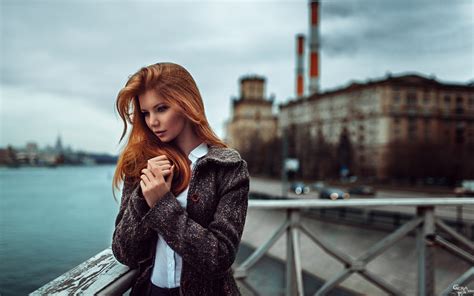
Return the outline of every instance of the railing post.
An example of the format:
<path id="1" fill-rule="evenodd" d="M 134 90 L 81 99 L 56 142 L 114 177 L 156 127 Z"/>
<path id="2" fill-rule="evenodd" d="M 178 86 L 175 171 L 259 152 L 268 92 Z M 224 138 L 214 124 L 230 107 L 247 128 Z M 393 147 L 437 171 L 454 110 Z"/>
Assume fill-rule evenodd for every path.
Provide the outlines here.
<path id="1" fill-rule="evenodd" d="M 287 209 L 287 218 L 291 222 L 287 230 L 287 269 L 286 296 L 295 295 L 302 296 L 304 295 L 303 286 L 302 269 L 302 265 L 300 245 L 299 229 L 300 221 L 300 209 Z"/>
<path id="2" fill-rule="evenodd" d="M 286 231 L 286 248 L 287 254 L 286 259 L 286 296 L 290 296 L 295 295 L 297 290 L 295 278 L 295 274 L 294 255 L 292 239 L 292 215 L 293 209 L 287 209 L 287 218 L 290 222 L 290 224 Z"/>
<path id="3" fill-rule="evenodd" d="M 417 229 L 417 237 L 416 242 L 418 262 L 418 295 L 422 296 L 427 295 L 435 295 L 434 261 L 433 263 L 434 245 L 432 241 L 435 235 L 434 212 L 434 206 L 419 206 L 417 209 L 417 216 L 423 218 L 423 225 Z"/>
<path id="4" fill-rule="evenodd" d="M 297 289 L 297 296 L 304 296 L 303 279 L 302 258 L 301 254 L 300 233 L 300 227 L 301 209 L 297 209 L 293 209 L 291 216 L 292 218 L 291 225 L 292 239 L 294 259 L 295 272 L 295 276 Z"/>
<path id="5" fill-rule="evenodd" d="M 458 206 L 456 207 L 457 211 L 456 211 L 457 213 L 456 218 L 457 222 L 456 224 L 456 228 L 459 233 L 464 233 L 462 232 L 463 218 L 463 211 L 462 206 Z"/>

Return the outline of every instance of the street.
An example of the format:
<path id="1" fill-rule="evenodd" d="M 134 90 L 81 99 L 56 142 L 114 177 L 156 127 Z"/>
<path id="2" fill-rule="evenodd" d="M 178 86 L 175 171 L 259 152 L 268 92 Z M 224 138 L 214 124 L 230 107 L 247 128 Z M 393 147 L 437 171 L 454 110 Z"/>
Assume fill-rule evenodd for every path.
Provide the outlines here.
<path id="1" fill-rule="evenodd" d="M 351 195 L 350 199 L 363 198 L 413 198 L 428 197 L 432 198 L 434 197 L 447 198 L 445 197 L 455 198 L 455 195 L 445 195 L 433 193 L 429 193 L 388 190 L 378 190 L 375 196 L 368 197 L 364 196 Z M 269 195 L 282 196 L 282 186 L 280 180 L 252 177 L 250 183 L 250 191 L 253 192 L 269 194 Z M 442 207 L 438 206 L 435 210 L 435 214 L 440 217 L 446 218 L 457 219 L 459 213 L 463 219 L 466 222 L 474 223 L 474 206 L 464 206 L 459 209 L 455 206 L 444 206 Z M 372 207 L 375 209 L 379 209 L 393 211 L 410 214 L 415 214 L 416 210 L 415 207 L 403 206 L 386 206 L 382 207 Z M 318 191 L 312 191 L 308 194 L 298 195 L 292 192 L 288 192 L 287 195 L 290 198 L 318 198 Z"/>

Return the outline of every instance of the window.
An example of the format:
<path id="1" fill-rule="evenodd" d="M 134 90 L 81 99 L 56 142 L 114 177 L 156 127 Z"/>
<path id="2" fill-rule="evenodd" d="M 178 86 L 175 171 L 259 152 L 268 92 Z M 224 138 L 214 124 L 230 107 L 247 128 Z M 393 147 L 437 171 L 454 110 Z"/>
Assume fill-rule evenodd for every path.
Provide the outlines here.
<path id="1" fill-rule="evenodd" d="M 416 124 L 416 119 L 414 118 L 409 118 L 408 121 L 408 136 L 409 140 L 415 140 L 416 138 L 417 127 Z"/>
<path id="2" fill-rule="evenodd" d="M 471 96 L 468 101 L 468 104 L 469 108 L 474 109 L 474 96 Z"/>
<path id="3" fill-rule="evenodd" d="M 457 114 L 461 114 L 465 113 L 462 111 L 464 111 L 463 104 L 463 96 L 462 98 L 459 94 L 456 98 L 456 104 L 455 113 Z"/>
<path id="4" fill-rule="evenodd" d="M 450 140 L 450 132 L 449 128 L 445 128 L 444 132 L 445 136 L 445 140 Z"/>
<path id="5" fill-rule="evenodd" d="M 258 98 L 257 91 L 258 91 L 257 89 L 257 85 L 253 83 L 250 83 L 249 86 L 250 97 L 253 98 Z"/>
<path id="6" fill-rule="evenodd" d="M 397 139 L 400 135 L 400 118 L 395 118 L 393 119 L 394 127 L 394 135 Z"/>
<path id="7" fill-rule="evenodd" d="M 460 144 L 464 143 L 464 124 L 463 122 L 459 122 L 456 124 L 455 135 L 455 142 L 456 144 Z"/>
<path id="8" fill-rule="evenodd" d="M 400 95 L 401 97 L 399 87 L 394 87 L 393 90 L 392 100 L 394 104 L 400 104 Z"/>
<path id="9" fill-rule="evenodd" d="M 410 90 L 407 94 L 407 105 L 412 106 L 416 106 L 417 104 L 417 94 L 414 90 Z"/>
<path id="10" fill-rule="evenodd" d="M 424 137 L 425 141 L 428 141 L 430 137 L 430 131 L 429 124 L 430 126 L 430 121 L 429 119 L 425 119 L 424 122 Z"/>
<path id="11" fill-rule="evenodd" d="M 474 143 L 474 122 L 470 122 L 468 126 L 467 128 L 466 126 L 466 132 L 467 130 L 466 136 L 466 140 L 471 143 Z"/>
<path id="12" fill-rule="evenodd" d="M 450 106 L 451 102 L 451 97 L 449 95 L 445 95 L 444 98 L 445 107 L 448 108 Z"/>
<path id="13" fill-rule="evenodd" d="M 424 89 L 423 94 L 423 104 L 425 105 L 429 105 L 431 100 L 431 96 L 429 90 L 430 89 Z"/>

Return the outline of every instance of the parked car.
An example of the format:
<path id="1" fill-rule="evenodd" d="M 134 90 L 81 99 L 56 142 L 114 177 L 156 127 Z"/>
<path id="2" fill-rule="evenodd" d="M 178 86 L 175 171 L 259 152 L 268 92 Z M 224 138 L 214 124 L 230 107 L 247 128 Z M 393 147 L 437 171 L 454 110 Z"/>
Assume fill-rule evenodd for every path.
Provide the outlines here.
<path id="1" fill-rule="evenodd" d="M 311 189 L 317 191 L 321 191 L 325 186 L 326 188 L 326 184 L 322 181 L 319 181 L 315 182 L 310 185 Z"/>
<path id="2" fill-rule="evenodd" d="M 463 180 L 461 184 L 461 186 L 455 188 L 454 191 L 455 195 L 459 197 L 466 196 L 474 196 L 474 180 Z"/>
<path id="3" fill-rule="evenodd" d="M 371 186 L 363 185 L 359 185 L 361 186 L 356 186 L 349 188 L 348 193 L 350 193 L 352 195 L 368 195 L 372 196 L 375 195 L 375 189 Z"/>
<path id="4" fill-rule="evenodd" d="M 308 194 L 310 191 L 310 187 L 305 184 L 306 183 L 300 182 L 292 182 L 290 186 L 290 190 L 298 195 L 303 194 Z"/>
<path id="5" fill-rule="evenodd" d="M 327 188 L 324 188 L 320 191 L 319 196 L 320 199 L 330 199 L 334 200 L 339 199 L 349 199 L 350 197 L 350 193 L 344 191 L 344 190 L 337 188 L 325 187 Z"/>

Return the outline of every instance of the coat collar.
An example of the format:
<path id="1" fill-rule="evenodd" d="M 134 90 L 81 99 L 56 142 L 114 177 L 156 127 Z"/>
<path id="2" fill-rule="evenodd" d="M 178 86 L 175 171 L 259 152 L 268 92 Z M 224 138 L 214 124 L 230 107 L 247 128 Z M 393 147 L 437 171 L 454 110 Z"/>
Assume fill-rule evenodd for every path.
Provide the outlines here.
<path id="1" fill-rule="evenodd" d="M 232 166 L 240 162 L 242 159 L 239 153 L 236 149 L 230 148 L 221 147 L 210 145 L 208 145 L 208 153 L 201 157 L 197 161 L 199 165 L 203 165 L 208 162 L 212 163 L 212 162 L 220 164 L 227 166 Z"/>

